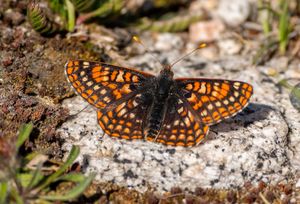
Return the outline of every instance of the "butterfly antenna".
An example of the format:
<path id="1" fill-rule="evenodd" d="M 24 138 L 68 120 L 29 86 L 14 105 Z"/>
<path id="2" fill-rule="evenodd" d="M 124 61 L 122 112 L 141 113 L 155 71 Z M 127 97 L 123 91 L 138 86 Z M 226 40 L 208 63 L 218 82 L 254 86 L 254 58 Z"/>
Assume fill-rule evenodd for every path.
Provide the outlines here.
<path id="1" fill-rule="evenodd" d="M 172 63 L 171 63 L 170 67 L 173 67 L 176 63 L 180 62 L 180 61 L 188 56 L 189 56 L 194 53 L 194 52 L 198 50 L 206 47 L 208 45 L 205 43 L 200 43 L 198 47 L 188 53 L 175 61 Z"/>
<path id="2" fill-rule="evenodd" d="M 146 51 L 147 52 L 154 58 L 156 62 L 157 62 L 162 66 L 164 67 L 165 65 L 162 64 L 150 51 L 144 44 L 140 39 L 139 37 L 135 36 L 134 35 L 132 39 L 136 42 L 143 46 Z"/>

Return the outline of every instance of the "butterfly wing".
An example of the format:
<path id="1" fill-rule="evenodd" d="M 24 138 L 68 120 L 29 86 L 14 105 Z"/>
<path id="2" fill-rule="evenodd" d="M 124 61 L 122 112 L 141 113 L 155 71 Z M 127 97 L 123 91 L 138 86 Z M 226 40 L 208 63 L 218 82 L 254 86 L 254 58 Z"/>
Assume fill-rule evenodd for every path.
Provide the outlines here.
<path id="1" fill-rule="evenodd" d="M 136 96 L 128 100 L 124 101 L 117 106 L 112 110 L 105 112 L 102 110 L 97 111 L 98 122 L 101 127 L 105 133 L 112 137 L 114 137 L 131 140 L 134 139 L 142 139 L 143 137 L 142 125 L 145 115 L 149 108 L 151 103 L 151 97 L 145 98 L 145 96 L 141 94 L 137 94 Z"/>
<path id="2" fill-rule="evenodd" d="M 153 138 L 147 138 L 147 140 L 154 141 L 167 145 L 178 146 L 191 146 L 198 145 L 204 138 L 207 135 L 209 128 L 208 126 L 197 119 L 189 109 L 186 103 L 179 98 L 174 96 L 173 100 L 169 100 L 168 104 L 167 113 L 164 119 L 162 128 L 156 140 Z"/>
<path id="3" fill-rule="evenodd" d="M 177 84 L 178 88 L 178 93 L 184 100 L 188 102 L 191 111 L 200 118 L 201 122 L 205 124 L 210 125 L 215 124 L 226 118 L 232 117 L 243 109 L 248 104 L 249 100 L 253 93 L 253 87 L 249 84 L 244 82 L 236 81 L 223 80 L 213 79 L 176 79 Z"/>
<path id="4" fill-rule="evenodd" d="M 65 70 L 67 78 L 74 88 L 78 94 L 86 100 L 92 105 L 99 109 L 104 109 L 109 110 L 115 107 L 122 102 L 131 98 L 138 94 L 140 90 L 142 83 L 148 80 L 154 76 L 150 74 L 130 69 L 112 65 L 96 62 L 92 62 L 81 60 L 69 60 L 65 66 Z"/>

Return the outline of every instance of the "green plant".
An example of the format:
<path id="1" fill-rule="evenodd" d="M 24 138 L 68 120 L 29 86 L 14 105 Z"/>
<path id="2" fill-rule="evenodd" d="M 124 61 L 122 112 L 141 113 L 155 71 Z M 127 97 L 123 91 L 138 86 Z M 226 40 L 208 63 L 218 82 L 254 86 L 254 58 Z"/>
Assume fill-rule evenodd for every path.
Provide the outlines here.
<path id="1" fill-rule="evenodd" d="M 273 15 L 272 14 L 271 5 L 270 1 L 265 2 L 264 0 L 259 0 L 258 3 L 258 5 L 260 9 L 260 14 L 259 12 L 261 19 L 260 18 L 262 26 L 265 35 L 268 35 L 270 32 L 272 27 L 271 23 Z"/>
<path id="2" fill-rule="evenodd" d="M 289 99 L 290 97 L 290 101 L 294 108 L 298 110 L 299 112 L 300 110 L 300 83 L 299 83 L 294 86 L 289 83 L 287 79 L 282 79 L 284 80 L 280 80 L 278 84 L 287 89 L 288 89 L 289 92 L 290 90 Z"/>
<path id="3" fill-rule="evenodd" d="M 188 28 L 190 24 L 191 24 L 200 20 L 203 18 L 203 14 L 200 12 L 201 13 L 191 14 L 175 15 L 170 14 L 171 16 L 167 19 L 162 19 L 154 21 L 147 18 L 142 18 L 135 26 L 134 24 L 135 27 L 140 29 L 141 30 L 148 30 L 162 32 L 177 32 L 182 31 Z"/>
<path id="4" fill-rule="evenodd" d="M 277 21 L 276 25 L 277 29 L 277 41 L 278 47 L 280 54 L 284 55 L 289 41 L 289 35 L 291 31 L 290 17 L 290 13 L 289 6 L 290 0 L 279 0 L 278 4 L 279 3 L 277 8 L 272 8 L 271 6 L 271 2 L 269 1 L 259 0 L 258 2 L 260 13 L 261 18 L 261 22 L 264 33 L 268 38 L 272 30 L 272 24 Z"/>
<path id="5" fill-rule="evenodd" d="M 42 155 L 36 152 L 33 152 L 24 156 L 18 154 L 22 145 L 28 138 L 34 126 L 30 123 L 21 126 L 16 142 L 12 145 L 1 140 L 0 149 L 0 157 L 2 164 L 0 174 L 0 204 L 13 203 L 21 204 L 30 202 L 43 203 L 50 203 L 53 201 L 64 201 L 73 200 L 83 193 L 83 192 L 90 184 L 94 178 L 94 174 L 89 175 L 87 177 L 80 173 L 70 172 L 65 174 L 66 171 L 76 159 L 79 153 L 79 147 L 73 146 L 67 159 L 56 171 L 50 174 L 43 173 L 43 163 L 46 161 L 38 162 L 34 168 L 29 166 L 30 163 L 34 163 L 34 161 L 39 159 Z M 65 182 L 71 182 L 74 186 L 66 192 L 62 192 L 58 193 L 53 190 L 54 187 Z"/>
<path id="6" fill-rule="evenodd" d="M 281 54 L 285 54 L 287 45 L 289 40 L 288 37 L 290 30 L 290 17 L 288 8 L 289 4 L 289 0 L 281 0 L 280 3 L 279 22 L 279 30 L 278 34 L 279 46 L 279 50 Z"/>
<path id="7" fill-rule="evenodd" d="M 28 19 L 33 28 L 38 32 L 45 36 L 67 31 L 72 32 L 75 28 L 75 24 L 79 24 L 95 18 L 100 22 L 108 24 L 111 22 L 117 23 L 122 26 L 132 26 L 144 30 L 150 30 L 162 32 L 175 32 L 184 30 L 192 23 L 201 19 L 203 15 L 201 12 L 196 14 L 188 14 L 180 15 L 172 19 L 163 19 L 163 17 L 172 14 L 174 17 L 174 13 L 166 13 L 166 8 L 182 4 L 182 0 L 151 0 L 147 3 L 141 4 L 137 4 L 133 6 L 126 1 L 122 0 L 103 0 L 99 1 L 95 0 L 50 0 L 48 1 L 51 12 L 50 13 L 56 14 L 61 18 L 61 23 L 59 24 L 53 21 L 53 17 L 46 15 L 46 9 L 41 9 L 36 1 L 32 0 L 28 3 L 27 13 Z M 141 19 L 143 11 L 149 9 L 158 9 L 158 12 L 151 12 L 155 14 L 151 19 L 146 17 Z"/>
<path id="8" fill-rule="evenodd" d="M 28 4 L 27 11 L 27 17 L 29 22 L 36 31 L 43 35 L 44 35 L 48 36 L 63 30 L 63 28 L 58 24 L 54 22 L 48 17 L 47 17 L 43 11 L 39 6 L 39 5 L 34 2 L 32 2 Z"/>

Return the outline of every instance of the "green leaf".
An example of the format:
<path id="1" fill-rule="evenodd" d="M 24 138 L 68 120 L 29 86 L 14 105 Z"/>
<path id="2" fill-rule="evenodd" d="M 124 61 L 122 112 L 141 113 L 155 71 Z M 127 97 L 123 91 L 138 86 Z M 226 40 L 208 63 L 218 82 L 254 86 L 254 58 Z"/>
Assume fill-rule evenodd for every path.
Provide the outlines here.
<path id="1" fill-rule="evenodd" d="M 142 18 L 139 22 L 134 25 L 133 26 L 141 30 L 148 30 L 162 32 L 177 32 L 182 31 L 188 28 L 190 24 L 191 24 L 200 20 L 204 17 L 202 13 L 195 13 L 189 14 L 191 13 L 185 13 L 174 17 L 169 19 L 162 19 L 155 21 L 153 21 L 147 18 Z M 165 17 L 167 16 L 166 14 Z"/>
<path id="2" fill-rule="evenodd" d="M 294 87 L 290 84 L 289 84 L 287 79 L 283 79 L 279 81 L 278 84 L 290 90 L 294 89 L 292 88 Z"/>
<path id="3" fill-rule="evenodd" d="M 279 37 L 278 35 L 279 41 L 279 49 L 281 54 L 285 54 L 286 48 L 288 43 L 289 25 L 289 12 L 288 10 L 289 0 L 281 0 L 281 6 L 282 10 L 280 14 L 279 25 Z"/>
<path id="4" fill-rule="evenodd" d="M 30 186 L 35 185 L 41 180 L 42 180 L 44 176 L 42 174 L 39 169 L 35 169 L 37 170 L 35 172 L 25 173 L 21 173 L 17 174 L 17 177 L 20 182 L 22 186 L 22 187 L 26 188 Z"/>
<path id="5" fill-rule="evenodd" d="M 26 156 L 22 158 L 22 161 L 25 167 L 31 160 L 32 160 L 36 157 L 41 155 L 41 153 L 37 152 L 32 152 L 26 155 Z"/>
<path id="6" fill-rule="evenodd" d="M 33 174 L 31 179 L 27 186 L 27 189 L 31 189 L 37 185 L 44 177 L 44 176 L 41 171 L 42 163 L 39 163 Z"/>
<path id="7" fill-rule="evenodd" d="M 83 174 L 79 173 L 69 173 L 64 175 L 63 175 L 57 178 L 55 181 L 64 181 L 80 182 L 84 180 L 85 178 L 85 176 Z"/>
<path id="8" fill-rule="evenodd" d="M 24 124 L 20 127 L 19 134 L 18 136 L 16 145 L 17 149 L 19 149 L 21 145 L 25 142 L 26 138 L 27 140 L 33 128 L 33 124 L 31 123 L 27 123 L 29 124 Z"/>
<path id="9" fill-rule="evenodd" d="M 293 87 L 291 92 L 290 95 L 290 99 L 291 103 L 295 109 L 298 109 L 296 110 L 300 111 L 300 83 L 297 84 L 297 85 Z"/>
<path id="10" fill-rule="evenodd" d="M 69 1 L 71 0 L 67 0 L 65 1 L 66 5 L 68 14 L 68 26 L 67 30 L 72 32 L 74 30 L 75 24 L 75 10 L 74 5 Z"/>
<path id="11" fill-rule="evenodd" d="M 23 198 L 21 197 L 18 191 L 14 188 L 12 188 L 11 191 L 10 196 L 11 194 L 11 196 L 14 201 L 13 203 L 19 204 L 23 204 L 24 202 Z"/>
<path id="12" fill-rule="evenodd" d="M 78 156 L 80 151 L 79 147 L 74 145 L 71 150 L 69 155 L 66 161 L 56 172 L 52 174 L 39 186 L 39 190 L 40 190 L 46 187 L 51 183 L 55 181 L 57 178 L 58 177 L 65 172 L 65 171 L 75 160 Z"/>
<path id="13" fill-rule="evenodd" d="M 87 20 L 95 17 L 99 17 L 103 18 L 108 17 L 108 16 L 113 14 L 115 15 L 119 13 L 124 6 L 124 3 L 126 3 L 122 0 L 103 0 L 101 4 L 97 9 L 85 14 L 81 15 L 77 18 L 77 22 L 82 23 Z"/>
<path id="14" fill-rule="evenodd" d="M 49 36 L 61 31 L 63 31 L 63 30 L 62 26 L 51 20 L 40 7 L 38 2 L 36 1 L 31 1 L 28 3 L 27 10 L 27 17 L 29 22 L 34 29 L 42 35 Z M 63 9 L 61 5 L 60 7 L 63 12 Z"/>
<path id="15" fill-rule="evenodd" d="M 100 0 L 102 1 L 96 0 L 71 0 L 71 1 L 73 4 L 75 8 L 75 10 L 81 13 L 83 12 L 84 13 L 94 10 L 96 8 L 98 8 L 102 5 L 100 4 L 106 3 L 104 2 L 109 0 Z"/>
<path id="16" fill-rule="evenodd" d="M 90 175 L 85 179 L 79 183 L 73 188 L 68 192 L 63 195 L 59 195 L 59 194 L 54 195 L 40 196 L 41 199 L 49 200 L 54 201 L 68 201 L 76 198 L 83 193 L 85 189 L 89 186 L 95 176 L 94 172 L 93 174 Z"/>
<path id="17" fill-rule="evenodd" d="M 8 192 L 8 183 L 6 182 L 1 182 L 0 185 L 0 204 L 5 204 L 6 202 L 6 200 Z"/>

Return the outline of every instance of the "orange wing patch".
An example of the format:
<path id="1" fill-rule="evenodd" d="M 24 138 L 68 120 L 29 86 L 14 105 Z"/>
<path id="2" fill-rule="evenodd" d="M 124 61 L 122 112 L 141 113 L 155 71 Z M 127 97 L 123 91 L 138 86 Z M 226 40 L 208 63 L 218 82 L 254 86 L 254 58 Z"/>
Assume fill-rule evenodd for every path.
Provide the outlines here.
<path id="1" fill-rule="evenodd" d="M 175 104 L 169 104 L 168 107 L 167 113 L 165 117 L 164 124 L 157 138 L 145 138 L 149 141 L 155 141 L 166 145 L 177 146 L 194 146 L 199 144 L 204 138 L 208 134 L 209 128 L 208 126 L 202 123 L 198 120 L 194 116 L 190 110 L 185 106 L 183 102 L 179 99 L 179 101 Z"/>
<path id="2" fill-rule="evenodd" d="M 80 60 L 73 61 L 71 60 L 66 64 L 65 69 L 67 78 L 74 88 L 76 92 L 91 104 L 97 108 L 102 109 L 114 103 L 117 101 L 130 96 L 130 94 L 135 94 L 135 87 L 138 87 L 143 81 L 154 76 L 146 73 L 116 66 L 102 63 L 91 62 Z"/>
<path id="3" fill-rule="evenodd" d="M 211 125 L 217 123 L 226 118 L 233 116 L 243 109 L 248 104 L 249 100 L 253 93 L 253 89 L 251 85 L 246 83 L 237 81 L 221 80 L 199 79 L 177 79 L 178 84 L 181 88 L 183 97 L 187 100 L 189 104 L 195 112 L 199 114 L 202 122 L 208 125 Z"/>
<path id="4" fill-rule="evenodd" d="M 97 116 L 99 124 L 106 134 L 112 137 L 120 138 L 129 140 L 136 139 L 143 139 L 142 128 L 143 115 L 146 110 L 144 107 L 139 104 L 139 98 L 141 97 L 140 93 L 133 98 L 123 102 L 117 106 L 112 110 L 105 113 L 104 114 L 101 110 L 97 111 Z"/>

